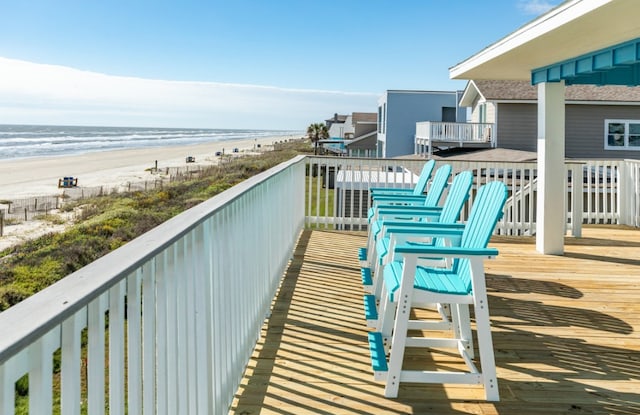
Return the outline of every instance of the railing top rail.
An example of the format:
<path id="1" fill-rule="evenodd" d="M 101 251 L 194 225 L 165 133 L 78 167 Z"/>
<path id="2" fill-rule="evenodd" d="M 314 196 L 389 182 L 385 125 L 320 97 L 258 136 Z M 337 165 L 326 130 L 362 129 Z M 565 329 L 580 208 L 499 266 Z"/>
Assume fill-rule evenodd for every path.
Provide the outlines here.
<path id="1" fill-rule="evenodd" d="M 213 214 L 271 177 L 304 160 L 306 156 L 297 156 L 253 177 L 174 217 L 116 250 L 111 252 L 16 305 L 0 313 L 0 364 L 13 355 L 45 334 L 128 275 L 139 268 Z"/>

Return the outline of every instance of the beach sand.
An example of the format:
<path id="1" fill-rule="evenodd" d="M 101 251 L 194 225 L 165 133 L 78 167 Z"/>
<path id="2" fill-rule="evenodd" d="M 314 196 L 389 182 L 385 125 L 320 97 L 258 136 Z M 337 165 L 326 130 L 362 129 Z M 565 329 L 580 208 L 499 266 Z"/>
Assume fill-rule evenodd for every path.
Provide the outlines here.
<path id="1" fill-rule="evenodd" d="M 61 194 L 63 189 L 58 189 L 58 179 L 69 176 L 78 178 L 78 186 L 83 187 L 124 185 L 130 182 L 150 180 L 150 168 L 155 167 L 156 160 L 158 168 L 217 164 L 219 157 L 214 156 L 217 151 L 232 154 L 234 148 L 238 148 L 239 154 L 268 149 L 276 142 L 299 138 L 299 136 L 284 136 L 220 142 L 183 146 L 152 147 L 135 149 L 119 150 L 64 156 L 9 160 L 0 160 L 0 200 L 7 199 L 11 200 L 29 197 Z M 186 163 L 186 156 L 195 156 L 195 163 Z"/>
<path id="2" fill-rule="evenodd" d="M 58 188 L 58 179 L 69 176 L 78 177 L 78 187 L 108 186 L 113 187 L 129 183 L 150 180 L 151 176 L 149 169 L 154 167 L 157 159 L 158 168 L 215 165 L 221 158 L 214 155 L 218 151 L 233 155 L 233 149 L 237 147 L 239 155 L 249 154 L 272 149 L 274 143 L 301 138 L 297 136 L 282 136 L 233 141 L 217 142 L 185 146 L 175 146 L 108 151 L 66 156 L 12 160 L 0 160 L 0 201 L 61 194 L 64 189 Z M 73 214 L 67 213 L 65 223 L 55 224 L 46 220 L 32 220 L 14 223 L 5 226 L 0 241 L 0 251 L 47 233 L 64 231 L 71 223 Z M 195 163 L 186 163 L 186 156 L 195 157 Z"/>

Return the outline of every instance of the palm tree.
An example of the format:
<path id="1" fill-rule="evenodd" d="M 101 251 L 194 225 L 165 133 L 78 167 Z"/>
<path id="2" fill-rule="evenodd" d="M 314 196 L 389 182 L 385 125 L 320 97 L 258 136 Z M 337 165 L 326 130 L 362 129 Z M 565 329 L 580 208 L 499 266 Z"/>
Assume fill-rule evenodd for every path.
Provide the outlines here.
<path id="1" fill-rule="evenodd" d="M 329 138 L 329 133 L 328 129 L 326 125 L 322 123 L 311 123 L 307 129 L 307 133 L 309 138 L 314 144 L 314 154 L 318 155 L 317 154 L 317 150 L 318 142 L 321 139 L 325 139 Z"/>

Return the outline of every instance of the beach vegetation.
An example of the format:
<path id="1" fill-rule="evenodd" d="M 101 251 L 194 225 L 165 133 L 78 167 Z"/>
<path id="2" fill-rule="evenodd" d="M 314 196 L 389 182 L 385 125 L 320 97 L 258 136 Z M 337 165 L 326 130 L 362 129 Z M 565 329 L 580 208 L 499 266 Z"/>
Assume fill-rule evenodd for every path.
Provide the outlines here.
<path id="1" fill-rule="evenodd" d="M 223 165 L 203 170 L 199 176 L 169 183 L 158 189 L 106 195 L 74 201 L 67 201 L 61 210 L 75 213 L 75 223 L 62 232 L 47 234 L 0 252 L 0 311 L 4 310 L 137 237 L 183 211 L 204 201 L 252 176 L 291 158 L 297 154 L 311 151 L 307 142 L 296 141 L 277 146 L 276 150 L 249 157 L 236 157 Z"/>

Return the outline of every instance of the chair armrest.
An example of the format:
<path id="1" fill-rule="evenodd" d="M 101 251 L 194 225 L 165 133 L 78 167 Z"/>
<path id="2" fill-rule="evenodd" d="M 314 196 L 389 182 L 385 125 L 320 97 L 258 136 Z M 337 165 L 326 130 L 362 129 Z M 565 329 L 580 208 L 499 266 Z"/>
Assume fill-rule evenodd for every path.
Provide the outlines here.
<path id="1" fill-rule="evenodd" d="M 443 209 L 440 207 L 416 206 L 408 205 L 377 205 L 379 215 L 388 214 L 404 214 L 402 215 L 411 214 L 423 214 L 432 216 L 437 215 L 439 216 L 442 210 Z"/>
<path id="2" fill-rule="evenodd" d="M 426 195 L 402 194 L 398 194 L 394 195 L 372 195 L 373 201 L 405 201 L 403 200 L 412 201 L 417 201 L 425 199 Z"/>
<path id="3" fill-rule="evenodd" d="M 459 258 L 483 256 L 486 257 L 494 257 L 498 255 L 499 251 L 494 248 L 469 248 L 455 247 L 427 246 L 403 244 L 395 247 L 394 252 L 398 254 L 407 255 L 425 255 L 434 256 L 455 257 Z"/>
<path id="4" fill-rule="evenodd" d="M 405 226 L 400 225 L 396 226 L 383 228 L 387 235 L 399 234 L 421 236 L 425 237 L 446 238 L 452 239 L 461 237 L 464 229 L 448 228 L 443 227 L 433 228 L 418 226 L 412 226 L 408 224 Z M 428 225 L 428 223 L 424 223 L 424 225 Z"/>

